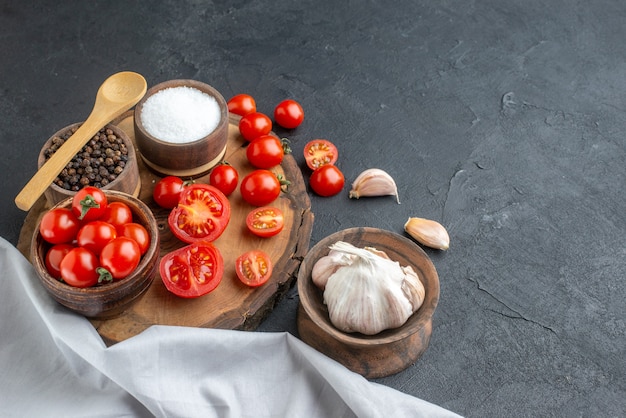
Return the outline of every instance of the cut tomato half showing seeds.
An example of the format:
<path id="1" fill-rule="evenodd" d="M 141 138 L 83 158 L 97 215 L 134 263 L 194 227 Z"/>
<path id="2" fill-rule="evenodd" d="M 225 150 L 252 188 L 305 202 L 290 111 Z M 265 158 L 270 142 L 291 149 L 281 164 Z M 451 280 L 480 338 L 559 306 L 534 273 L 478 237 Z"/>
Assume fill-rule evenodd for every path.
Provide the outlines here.
<path id="1" fill-rule="evenodd" d="M 336 146 L 331 142 L 325 139 L 316 139 L 307 143 L 304 148 L 304 155 L 307 166 L 311 169 L 314 170 L 324 165 L 333 164 L 338 160 L 338 151 Z"/>
<path id="2" fill-rule="evenodd" d="M 161 260 L 159 269 L 162 280 L 168 290 L 178 296 L 185 298 L 196 298 L 207 294 L 215 289 L 222 280 L 224 268 L 223 258 L 218 248 L 208 242 L 197 242 L 166 254 Z"/>
<path id="3" fill-rule="evenodd" d="M 268 255 L 260 250 L 252 250 L 240 255 L 235 261 L 236 273 L 240 281 L 246 285 L 252 287 L 257 287 L 262 285 L 268 281 L 272 273 L 272 264 Z"/>
<path id="4" fill-rule="evenodd" d="M 271 237 L 279 233 L 284 228 L 284 217 L 282 211 L 275 207 L 265 206 L 254 209 L 250 211 L 246 218 L 246 224 L 249 231 L 258 236 L 264 238 Z"/>
<path id="5" fill-rule="evenodd" d="M 229 223 L 231 212 L 231 208 L 228 199 L 219 189 L 207 184 L 193 184 L 183 189 L 181 193 L 178 205 L 172 210 L 168 218 L 168 223 L 173 234 L 179 239 L 187 243 L 202 241 L 212 242 L 221 235 Z"/>

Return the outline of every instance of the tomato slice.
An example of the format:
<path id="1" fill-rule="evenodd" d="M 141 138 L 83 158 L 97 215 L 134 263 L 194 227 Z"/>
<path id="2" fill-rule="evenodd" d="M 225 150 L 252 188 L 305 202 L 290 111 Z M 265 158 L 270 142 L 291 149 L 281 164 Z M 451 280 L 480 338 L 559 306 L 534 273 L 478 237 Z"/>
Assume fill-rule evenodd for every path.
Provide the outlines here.
<path id="1" fill-rule="evenodd" d="M 227 226 L 230 219 L 231 209 L 228 199 L 219 189 L 207 184 L 193 184 L 183 189 L 181 193 L 178 205 L 172 210 L 168 218 L 168 223 L 173 234 L 179 239 L 187 243 L 202 241 L 214 241 L 221 235 Z"/>
<path id="2" fill-rule="evenodd" d="M 236 273 L 240 281 L 250 287 L 257 287 L 262 285 L 268 281 L 271 276 L 273 267 L 269 256 L 265 253 L 259 250 L 252 250 L 240 255 L 235 261 Z"/>
<path id="3" fill-rule="evenodd" d="M 246 218 L 246 224 L 251 233 L 264 238 L 273 236 L 279 233 L 284 228 L 284 217 L 282 211 L 275 207 L 265 206 L 254 209 L 250 211 Z"/>
<path id="4" fill-rule="evenodd" d="M 195 298 L 207 294 L 215 289 L 222 280 L 224 267 L 223 259 L 219 249 L 209 242 L 197 242 L 166 254 L 160 261 L 160 274 L 163 282 L 168 290 L 178 296 L 185 298 Z"/>
<path id="5" fill-rule="evenodd" d="M 316 139 L 307 143 L 304 148 L 304 155 L 307 166 L 311 169 L 314 170 L 326 164 L 334 164 L 338 158 L 338 151 L 336 146 L 331 142 L 325 139 Z"/>

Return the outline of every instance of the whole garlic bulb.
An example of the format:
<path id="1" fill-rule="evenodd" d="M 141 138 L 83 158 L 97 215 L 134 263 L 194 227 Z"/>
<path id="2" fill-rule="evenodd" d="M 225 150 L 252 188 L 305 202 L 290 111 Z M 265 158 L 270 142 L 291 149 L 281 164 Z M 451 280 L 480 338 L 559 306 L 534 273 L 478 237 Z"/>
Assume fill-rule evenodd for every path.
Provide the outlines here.
<path id="1" fill-rule="evenodd" d="M 401 327 L 423 303 L 425 292 L 423 285 L 414 270 L 409 266 L 402 267 L 399 263 L 391 260 L 383 253 L 371 248 L 367 249 L 358 248 L 346 242 L 339 241 L 330 247 L 332 251 L 350 256 L 350 258 L 340 258 L 335 254 L 336 260 L 343 262 L 349 259 L 351 263 L 339 265 L 337 269 L 327 277 L 324 293 L 324 300 L 328 308 L 330 319 L 334 326 L 345 332 L 359 332 L 366 335 L 374 335 L 386 329 Z M 324 262 L 330 264 L 330 258 Z M 323 269 L 328 271 L 328 265 Z"/>

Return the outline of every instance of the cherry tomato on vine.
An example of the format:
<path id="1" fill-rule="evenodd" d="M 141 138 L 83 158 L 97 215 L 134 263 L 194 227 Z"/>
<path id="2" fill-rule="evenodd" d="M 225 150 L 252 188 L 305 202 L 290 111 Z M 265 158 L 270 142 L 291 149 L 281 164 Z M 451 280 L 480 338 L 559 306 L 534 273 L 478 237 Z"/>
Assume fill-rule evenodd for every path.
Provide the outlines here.
<path id="1" fill-rule="evenodd" d="M 240 190 L 243 199 L 248 203 L 254 206 L 265 206 L 273 202 L 280 195 L 281 189 L 281 182 L 275 174 L 268 170 L 258 169 L 249 174 L 241 181 Z"/>
<path id="2" fill-rule="evenodd" d="M 69 251 L 61 261 L 60 266 L 61 277 L 64 282 L 72 286 L 83 288 L 93 286 L 97 284 L 100 276 L 97 270 L 99 267 L 98 257 L 90 251 L 85 248 L 79 247 L 75 247 Z"/>
<path id="3" fill-rule="evenodd" d="M 258 236 L 264 238 L 273 236 L 279 233 L 284 228 L 284 216 L 282 212 L 279 208 L 267 206 L 256 208 L 249 212 L 246 218 L 246 224 L 249 231 Z"/>
<path id="4" fill-rule="evenodd" d="M 85 186 L 75 194 L 72 200 L 72 210 L 78 219 L 87 222 L 98 219 L 102 216 L 107 207 L 108 202 L 105 193 L 99 188 L 92 186 Z"/>
<path id="5" fill-rule="evenodd" d="M 275 166 L 281 163 L 284 157 L 286 148 L 290 152 L 289 148 L 285 141 L 278 138 L 272 135 L 262 135 L 252 140 L 246 149 L 246 155 L 249 162 L 256 168 L 267 169 Z"/>
<path id="6" fill-rule="evenodd" d="M 310 185 L 314 192 L 321 196 L 327 197 L 338 194 L 343 188 L 345 181 L 343 173 L 334 165 L 327 164 L 322 166 L 314 171 L 311 175 L 310 180 Z"/>
<path id="7" fill-rule="evenodd" d="M 125 203 L 117 201 L 109 202 L 106 209 L 103 214 L 98 220 L 109 223 L 115 227 L 118 228 L 128 223 L 132 222 L 133 218 L 132 212 L 129 206 Z"/>
<path id="8" fill-rule="evenodd" d="M 239 177 L 237 170 L 231 165 L 226 162 L 222 162 L 213 168 L 209 176 L 209 184 L 220 190 L 224 195 L 229 196 L 237 188 Z"/>
<path id="9" fill-rule="evenodd" d="M 81 223 L 71 209 L 67 208 L 55 208 L 46 212 L 42 218 L 39 227 L 40 234 L 44 240 L 52 244 L 59 244 L 72 242 L 76 237 L 81 225 Z"/>
<path id="10" fill-rule="evenodd" d="M 106 222 L 100 221 L 92 221 L 82 226 L 77 235 L 77 242 L 78 246 L 86 248 L 96 255 L 100 254 L 103 248 L 111 241 L 117 237 L 117 232 L 115 226 Z"/>
<path id="11" fill-rule="evenodd" d="M 108 271 L 111 275 L 113 280 L 119 280 L 125 278 L 135 270 L 139 263 L 141 256 L 140 248 L 134 240 L 126 237 L 117 237 L 104 246 L 100 254 L 99 260 L 102 267 Z"/>
<path id="12" fill-rule="evenodd" d="M 338 151 L 335 145 L 331 142 L 325 139 L 316 139 L 307 143 L 304 148 L 304 155 L 307 166 L 311 169 L 314 170 L 326 164 L 334 164 L 338 158 Z"/>
<path id="13" fill-rule="evenodd" d="M 260 112 L 251 112 L 242 117 L 239 123 L 239 129 L 241 134 L 248 142 L 259 136 L 269 134 L 272 128 L 272 121 L 268 116 Z"/>
<path id="14" fill-rule="evenodd" d="M 256 111 L 256 103 L 253 97 L 247 94 L 240 94 L 233 96 L 229 101 L 228 99 L 227 105 L 229 112 L 242 116 Z"/>
<path id="15" fill-rule="evenodd" d="M 274 114 L 274 119 L 277 124 L 287 129 L 293 129 L 300 125 L 304 119 L 304 112 L 302 107 L 296 100 L 286 99 L 281 102 L 275 107 Z"/>
<path id="16" fill-rule="evenodd" d="M 229 223 L 231 212 L 230 204 L 227 197 L 218 189 L 212 185 L 198 183 L 185 187 L 181 193 L 178 205 L 169 214 L 168 223 L 173 234 L 182 241 L 189 243 L 200 241 L 214 241 L 221 235 Z"/>
<path id="17" fill-rule="evenodd" d="M 222 280 L 224 268 L 223 258 L 218 248 L 208 242 L 197 242 L 165 254 L 161 260 L 159 268 L 161 278 L 167 289 L 175 295 L 186 298 L 194 298 L 207 294 L 215 289 Z"/>
<path id="18" fill-rule="evenodd" d="M 272 262 L 267 254 L 259 250 L 251 250 L 239 256 L 235 262 L 236 273 L 240 281 L 250 287 L 257 287 L 262 285 L 270 279 L 272 272 Z"/>
<path id="19" fill-rule="evenodd" d="M 51 247 L 46 253 L 45 259 L 44 263 L 49 274 L 53 277 L 58 279 L 61 278 L 60 264 L 65 255 L 71 250 L 76 247 L 70 244 L 56 244 Z"/>
<path id="20" fill-rule="evenodd" d="M 149 233 L 146 228 L 142 225 L 138 223 L 128 223 L 118 228 L 118 236 L 122 236 L 134 240 L 138 245 L 140 249 L 141 255 L 146 253 L 150 245 L 151 239 Z"/>
<path id="21" fill-rule="evenodd" d="M 184 187 L 184 181 L 178 177 L 174 176 L 166 176 L 158 181 L 153 191 L 153 199 L 159 206 L 168 209 L 173 209 L 178 203 L 179 197 L 181 192 Z"/>

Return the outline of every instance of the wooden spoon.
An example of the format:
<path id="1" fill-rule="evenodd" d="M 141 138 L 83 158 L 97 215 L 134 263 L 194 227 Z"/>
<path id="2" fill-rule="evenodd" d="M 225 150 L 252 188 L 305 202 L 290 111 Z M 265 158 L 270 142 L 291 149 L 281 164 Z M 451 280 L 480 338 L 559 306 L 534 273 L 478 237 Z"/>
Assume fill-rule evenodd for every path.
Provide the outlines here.
<path id="1" fill-rule="evenodd" d="M 146 80 L 139 74 L 132 72 L 119 72 L 106 79 L 97 92 L 95 103 L 91 113 L 80 127 L 51 157 L 35 174 L 16 197 L 15 202 L 18 208 L 28 211 L 63 169 L 91 138 L 105 125 L 138 103 L 145 93 L 147 88 Z"/>

